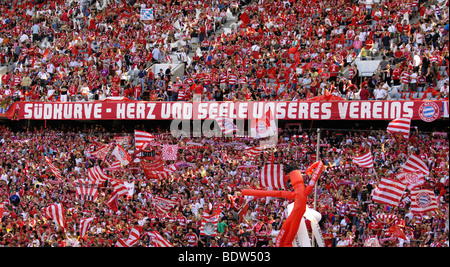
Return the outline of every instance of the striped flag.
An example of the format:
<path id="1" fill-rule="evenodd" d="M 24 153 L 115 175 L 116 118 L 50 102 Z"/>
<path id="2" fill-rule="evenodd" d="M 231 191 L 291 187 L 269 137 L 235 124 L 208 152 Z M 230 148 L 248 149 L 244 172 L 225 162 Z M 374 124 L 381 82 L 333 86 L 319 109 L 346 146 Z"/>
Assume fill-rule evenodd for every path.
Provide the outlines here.
<path id="1" fill-rule="evenodd" d="M 283 169 L 283 165 L 281 164 L 269 164 L 264 166 L 260 173 L 259 182 L 262 187 L 270 188 L 275 189 L 286 189 L 286 185 L 285 176 Z"/>
<path id="2" fill-rule="evenodd" d="M 392 121 L 388 124 L 387 131 L 388 132 L 394 135 L 398 133 L 402 135 L 405 138 L 409 138 L 411 122 L 411 118 L 400 118 Z"/>
<path id="3" fill-rule="evenodd" d="M 415 154 L 411 154 L 410 156 L 403 166 L 403 171 L 406 172 L 420 172 L 424 174 L 425 175 L 429 175 L 429 171 L 428 167 L 424 161 L 421 158 Z"/>
<path id="4" fill-rule="evenodd" d="M 90 218 L 81 218 L 80 221 L 80 236 L 81 238 L 86 234 L 87 230 L 89 227 L 94 218 L 92 217 Z"/>
<path id="5" fill-rule="evenodd" d="M 215 214 L 208 216 L 201 216 L 202 218 L 201 225 L 199 229 L 200 231 L 200 235 L 204 235 L 211 236 L 213 237 L 217 235 L 217 227 L 219 215 Z"/>
<path id="6" fill-rule="evenodd" d="M 366 168 L 373 168 L 373 158 L 370 152 L 368 152 L 365 154 L 357 157 L 353 157 L 352 159 L 354 163 L 361 167 Z"/>
<path id="7" fill-rule="evenodd" d="M 179 204 L 178 201 L 176 201 L 162 197 L 156 196 L 155 195 L 152 199 L 152 202 L 155 207 L 160 211 L 164 213 L 169 211 L 176 207 Z"/>
<path id="8" fill-rule="evenodd" d="M 54 165 L 48 157 L 45 157 L 45 159 L 50 168 L 50 169 L 55 176 L 56 176 L 58 180 L 62 180 L 62 178 L 60 170 Z"/>
<path id="9" fill-rule="evenodd" d="M 150 238 L 150 242 L 151 241 L 155 247 L 173 247 L 173 245 L 166 239 L 156 231 L 150 231 L 146 233 Z"/>
<path id="10" fill-rule="evenodd" d="M 246 147 L 245 149 L 245 153 L 247 157 L 252 158 L 258 157 L 263 150 L 263 148 L 259 146 L 255 146 L 251 147 Z"/>
<path id="11" fill-rule="evenodd" d="M 414 190 L 414 188 L 411 192 L 411 212 L 414 213 L 425 213 L 433 211 L 437 209 L 438 209 L 437 200 L 437 199 L 432 189 L 428 189 Z"/>
<path id="12" fill-rule="evenodd" d="M 111 148 L 112 146 L 112 144 L 105 144 L 100 147 L 100 148 L 93 152 L 90 152 L 90 156 L 91 155 L 99 159 L 104 160 L 105 160 L 106 156 Z"/>
<path id="13" fill-rule="evenodd" d="M 61 228 L 65 228 L 65 223 L 64 210 L 62 204 L 58 203 L 60 204 L 53 204 L 45 208 L 43 208 L 43 213 L 49 218 L 50 218 L 58 224 Z"/>
<path id="14" fill-rule="evenodd" d="M 90 181 L 86 181 L 81 179 L 77 179 L 76 181 L 75 179 L 76 195 L 77 199 L 82 200 L 95 202 L 97 200 L 98 196 L 98 182 Z"/>
<path id="15" fill-rule="evenodd" d="M 236 124 L 235 126 L 234 122 L 232 118 L 220 117 L 215 118 L 216 121 L 219 126 L 224 134 L 226 135 L 231 134 L 237 131 L 238 130 Z"/>
<path id="16" fill-rule="evenodd" d="M 150 133 L 144 131 L 136 130 L 135 130 L 134 134 L 135 142 L 135 146 L 136 150 L 142 150 L 152 142 L 155 140 L 155 137 Z"/>
<path id="17" fill-rule="evenodd" d="M 161 163 L 156 161 L 149 163 L 143 160 L 140 161 L 140 162 L 145 175 L 146 175 L 147 179 L 162 179 L 166 178 L 173 173 L 176 169 L 176 168 L 173 164 L 169 167 L 165 167 L 160 165 Z"/>
<path id="18" fill-rule="evenodd" d="M 399 181 L 394 180 L 389 178 L 382 178 L 376 189 L 374 190 L 372 198 L 374 202 L 385 204 L 397 207 L 406 188 L 406 185 Z"/>
<path id="19" fill-rule="evenodd" d="M 111 177 L 105 174 L 102 169 L 98 166 L 95 166 L 88 169 L 87 170 L 87 175 L 89 180 L 94 182 L 98 182 L 100 183 L 105 181 L 111 178 Z"/>
<path id="20" fill-rule="evenodd" d="M 402 183 L 406 184 L 409 190 L 412 190 L 414 187 L 422 185 L 425 183 L 424 174 L 421 172 L 401 172 L 395 175 Z"/>
<path id="21" fill-rule="evenodd" d="M 140 236 L 140 232 L 138 228 L 137 227 L 133 227 L 130 231 L 128 238 L 121 238 L 116 242 L 116 246 L 119 247 L 131 247 L 138 243 Z"/>

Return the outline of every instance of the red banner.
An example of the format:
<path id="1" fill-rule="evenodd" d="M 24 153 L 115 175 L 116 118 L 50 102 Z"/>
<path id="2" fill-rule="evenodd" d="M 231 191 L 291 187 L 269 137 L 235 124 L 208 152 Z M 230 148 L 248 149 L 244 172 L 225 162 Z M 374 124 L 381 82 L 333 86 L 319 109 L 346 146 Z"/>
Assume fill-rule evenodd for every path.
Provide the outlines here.
<path id="1" fill-rule="evenodd" d="M 402 117 L 410 117 L 414 120 L 421 120 L 429 122 L 448 116 L 448 101 L 341 101 L 319 102 L 302 101 L 246 102 L 156 102 L 134 101 L 103 101 L 81 102 L 15 102 L 8 111 L 9 119 L 54 120 L 172 120 L 176 119 L 187 120 L 198 120 L 213 119 L 217 117 L 227 117 L 235 119 L 258 119 L 266 112 L 270 110 L 277 120 L 390 120 Z"/>

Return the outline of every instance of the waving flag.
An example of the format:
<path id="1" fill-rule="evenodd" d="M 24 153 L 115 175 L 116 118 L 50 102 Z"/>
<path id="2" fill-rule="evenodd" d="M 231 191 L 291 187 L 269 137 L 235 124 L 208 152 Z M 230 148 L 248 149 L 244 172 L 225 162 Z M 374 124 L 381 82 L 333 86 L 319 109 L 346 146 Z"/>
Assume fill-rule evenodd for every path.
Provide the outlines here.
<path id="1" fill-rule="evenodd" d="M 150 231 L 146 233 L 151 239 L 151 241 L 155 247 L 173 247 L 173 245 L 166 239 L 156 231 Z"/>
<path id="2" fill-rule="evenodd" d="M 88 169 L 87 170 L 87 176 L 90 181 L 101 183 L 111 178 L 111 177 L 104 173 L 102 169 L 98 166 L 95 166 Z"/>
<path id="3" fill-rule="evenodd" d="M 77 179 L 75 182 L 76 194 L 77 199 L 81 200 L 90 201 L 96 201 L 98 197 L 98 182 L 88 181 L 86 181 L 81 179 Z"/>
<path id="4" fill-rule="evenodd" d="M 133 227 L 130 231 L 128 238 L 119 238 L 116 244 L 117 247 L 131 247 L 138 243 L 140 236 L 140 232 L 138 228 L 137 227 Z"/>
<path id="5" fill-rule="evenodd" d="M 48 157 L 45 157 L 45 159 L 52 172 L 57 178 L 58 180 L 62 180 L 61 172 L 51 161 Z"/>
<path id="6" fill-rule="evenodd" d="M 399 181 L 394 180 L 389 178 L 382 178 L 377 188 L 373 191 L 373 195 L 372 197 L 373 201 L 378 203 L 385 204 L 393 206 L 398 206 L 399 203 L 405 191 L 406 185 Z"/>
<path id="7" fill-rule="evenodd" d="M 437 199 L 432 189 L 428 189 L 414 190 L 414 188 L 411 192 L 411 212 L 414 213 L 425 213 L 433 211 L 437 209 L 438 209 L 437 200 Z"/>
<path id="8" fill-rule="evenodd" d="M 403 171 L 406 172 L 420 172 L 424 174 L 425 175 L 429 175 L 429 171 L 428 167 L 424 161 L 421 158 L 415 154 L 411 154 L 410 156 L 403 166 Z"/>
<path id="9" fill-rule="evenodd" d="M 162 158 L 165 160 L 177 160 L 178 152 L 178 145 L 169 145 L 165 144 L 163 145 L 162 154 Z"/>
<path id="10" fill-rule="evenodd" d="M 258 157 L 263 150 L 263 147 L 258 146 L 255 146 L 251 147 L 246 147 L 245 149 L 245 153 L 247 157 L 252 158 Z"/>
<path id="11" fill-rule="evenodd" d="M 400 119 L 396 119 L 390 122 L 387 128 L 387 131 L 392 134 L 394 135 L 398 133 L 402 135 L 404 138 L 408 139 L 409 137 L 410 132 L 411 118 L 398 118 Z"/>
<path id="12" fill-rule="evenodd" d="M 140 19 L 143 20 L 153 20 L 154 18 L 154 12 L 153 8 L 141 8 L 140 15 Z"/>
<path id="13" fill-rule="evenodd" d="M 373 168 L 373 158 L 370 152 L 368 152 L 365 154 L 357 157 L 353 157 L 353 162 L 359 166 L 365 168 Z"/>
<path id="14" fill-rule="evenodd" d="M 115 156 L 117 160 L 119 160 L 121 164 L 125 166 L 129 164 L 131 161 L 131 157 L 120 145 L 116 145 L 115 149 L 113 150 L 112 155 L 114 155 Z"/>
<path id="15" fill-rule="evenodd" d="M 281 164 L 267 164 L 269 165 L 265 165 L 261 171 L 259 179 L 260 185 L 263 187 L 277 189 L 286 189 L 286 185 L 285 176 L 283 169 L 283 165 Z"/>
<path id="16" fill-rule="evenodd" d="M 221 129 L 223 133 L 223 134 L 228 135 L 233 133 L 237 131 L 238 130 L 236 124 L 235 126 L 234 122 L 232 118 L 221 117 L 217 117 L 215 120 Z"/>
<path id="17" fill-rule="evenodd" d="M 424 175 L 422 172 L 418 171 L 416 172 L 403 172 L 396 174 L 396 176 L 402 183 L 406 184 L 409 190 L 412 190 L 414 187 L 422 185 L 425 183 Z"/>
<path id="18" fill-rule="evenodd" d="M 219 215 L 215 214 L 214 214 L 210 216 L 201 216 L 202 218 L 200 229 L 200 235 L 212 236 L 213 237 L 217 235 L 217 227 Z"/>
<path id="19" fill-rule="evenodd" d="M 178 201 L 176 201 L 162 197 L 156 196 L 155 195 L 152 199 L 152 202 L 155 207 L 160 211 L 164 213 L 169 211 L 171 210 L 178 205 Z"/>
<path id="20" fill-rule="evenodd" d="M 104 144 L 97 150 L 93 152 L 90 152 L 90 156 L 91 155 L 99 159 L 104 160 L 105 160 L 106 156 L 111 148 L 112 146 L 112 144 Z"/>
<path id="21" fill-rule="evenodd" d="M 90 218 L 81 218 L 80 221 L 80 236 L 81 238 L 86 234 L 87 230 L 89 227 L 94 218 L 92 217 Z"/>
<path id="22" fill-rule="evenodd" d="M 0 222 L 2 222 L 2 220 L 4 209 L 4 203 L 0 203 Z"/>
<path id="23" fill-rule="evenodd" d="M 134 133 L 135 141 L 135 146 L 136 150 L 142 150 L 152 142 L 155 140 L 155 137 L 150 133 L 143 131 L 137 130 L 136 129 Z"/>
<path id="24" fill-rule="evenodd" d="M 270 109 L 260 118 L 258 119 L 253 119 L 251 122 L 251 136 L 258 139 L 261 138 L 265 138 L 271 136 L 277 135 L 278 133 L 276 122 L 272 113 Z"/>
<path id="25" fill-rule="evenodd" d="M 65 228 L 65 223 L 64 210 L 62 204 L 58 203 L 60 204 L 53 204 L 45 208 L 43 208 L 43 213 L 49 218 L 50 218 L 58 224 L 61 228 Z"/>

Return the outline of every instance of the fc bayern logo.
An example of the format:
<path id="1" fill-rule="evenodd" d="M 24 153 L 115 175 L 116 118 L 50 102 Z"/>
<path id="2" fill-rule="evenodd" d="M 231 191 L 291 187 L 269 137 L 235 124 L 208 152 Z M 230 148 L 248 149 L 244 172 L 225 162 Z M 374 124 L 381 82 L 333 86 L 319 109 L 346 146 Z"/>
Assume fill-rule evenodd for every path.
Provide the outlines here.
<path id="1" fill-rule="evenodd" d="M 416 202 L 417 202 L 419 207 L 428 207 L 431 202 L 431 200 L 428 194 L 424 192 L 423 193 L 419 193 L 416 197 Z"/>
<path id="2" fill-rule="evenodd" d="M 439 107 L 436 103 L 432 102 L 428 102 L 422 104 L 419 109 L 419 115 L 422 120 L 426 122 L 431 122 L 437 119 L 439 115 Z"/>

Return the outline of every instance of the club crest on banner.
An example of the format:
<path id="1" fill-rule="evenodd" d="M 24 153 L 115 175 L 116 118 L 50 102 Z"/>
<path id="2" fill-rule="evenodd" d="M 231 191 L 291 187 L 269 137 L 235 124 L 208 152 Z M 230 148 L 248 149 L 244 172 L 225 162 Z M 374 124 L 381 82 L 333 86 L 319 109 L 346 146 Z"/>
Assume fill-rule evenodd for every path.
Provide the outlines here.
<path id="1" fill-rule="evenodd" d="M 419 207 L 423 208 L 427 207 L 431 204 L 432 200 L 427 192 L 419 192 L 416 197 L 416 201 Z"/>
<path id="2" fill-rule="evenodd" d="M 423 103 L 419 108 L 419 116 L 423 121 L 427 122 L 431 122 L 437 119 L 439 116 L 440 110 L 439 112 L 439 107 L 436 103 L 432 102 L 426 102 L 428 103 Z"/>

